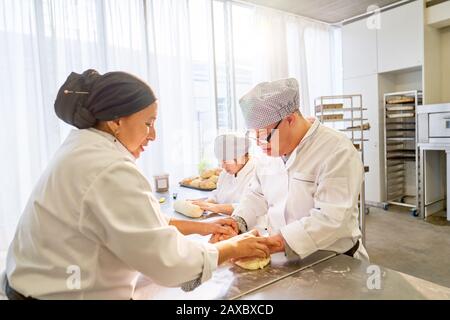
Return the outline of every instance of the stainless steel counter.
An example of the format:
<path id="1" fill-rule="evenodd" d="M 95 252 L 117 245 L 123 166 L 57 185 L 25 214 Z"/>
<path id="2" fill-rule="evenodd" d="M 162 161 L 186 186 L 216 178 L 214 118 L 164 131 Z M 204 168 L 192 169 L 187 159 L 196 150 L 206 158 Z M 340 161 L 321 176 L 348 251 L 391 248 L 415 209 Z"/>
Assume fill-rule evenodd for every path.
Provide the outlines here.
<path id="1" fill-rule="evenodd" d="M 161 288 L 156 295 L 152 297 L 156 299 L 186 300 L 190 299 L 195 300 L 207 300 L 216 299 L 229 300 L 238 299 L 259 289 L 288 277 L 300 271 L 327 260 L 335 256 L 335 253 L 326 251 L 319 251 L 310 256 L 302 261 L 298 260 L 292 261 L 287 261 L 283 253 L 273 254 L 270 266 L 260 270 L 252 271 L 245 270 L 231 263 L 227 263 L 219 267 L 214 273 L 212 278 L 191 292 L 184 292 L 178 288 Z"/>
<path id="2" fill-rule="evenodd" d="M 271 299 L 414 299 L 450 299 L 450 289 L 432 283 L 427 281 L 382 267 L 378 267 L 380 271 L 380 289 L 369 289 L 368 282 L 374 271 L 367 268 L 378 268 L 345 255 L 337 255 L 331 252 L 319 251 L 303 260 L 287 261 L 283 253 L 272 255 L 272 261 L 270 266 L 258 271 L 246 271 L 230 263 L 220 266 L 214 273 L 213 277 L 195 290 L 187 293 L 178 288 L 159 288 L 150 292 L 153 299 L 193 300 L 210 299 L 254 299 L 258 300 Z M 176 190 L 179 199 L 207 197 L 209 193 L 181 188 Z M 162 205 L 162 210 L 167 214 L 176 218 L 190 219 L 173 212 L 171 194 L 156 195 L 166 197 L 167 202 Z M 207 241 L 208 237 L 192 236 L 198 241 Z"/>
<path id="3" fill-rule="evenodd" d="M 392 270 L 380 267 L 380 289 L 374 288 L 375 282 L 370 278 L 375 272 L 369 268 L 369 264 L 344 255 L 339 255 L 330 259 L 315 265 L 250 294 L 244 296 L 243 299 L 254 299 L 258 300 L 271 299 L 294 299 L 298 300 L 321 299 L 358 300 L 368 300 L 383 299 L 387 300 L 398 299 L 450 299 L 450 288 L 443 287 L 421 279 Z M 373 289 L 369 289 L 368 282 Z"/>

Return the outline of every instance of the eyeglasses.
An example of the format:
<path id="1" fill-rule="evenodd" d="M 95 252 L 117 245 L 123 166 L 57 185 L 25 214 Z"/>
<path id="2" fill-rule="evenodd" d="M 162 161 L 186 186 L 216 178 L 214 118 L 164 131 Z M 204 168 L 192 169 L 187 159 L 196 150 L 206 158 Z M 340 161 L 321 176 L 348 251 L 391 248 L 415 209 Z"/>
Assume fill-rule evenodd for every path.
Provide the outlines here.
<path id="1" fill-rule="evenodd" d="M 250 137 L 250 131 L 247 131 L 247 132 L 246 136 L 257 141 L 264 143 L 270 143 L 271 139 L 272 138 L 274 133 L 278 128 L 284 119 L 283 119 L 279 121 L 274 128 L 270 129 L 270 132 L 265 139 L 262 139 L 258 137 Z M 259 131 L 258 129 L 257 131 Z"/>

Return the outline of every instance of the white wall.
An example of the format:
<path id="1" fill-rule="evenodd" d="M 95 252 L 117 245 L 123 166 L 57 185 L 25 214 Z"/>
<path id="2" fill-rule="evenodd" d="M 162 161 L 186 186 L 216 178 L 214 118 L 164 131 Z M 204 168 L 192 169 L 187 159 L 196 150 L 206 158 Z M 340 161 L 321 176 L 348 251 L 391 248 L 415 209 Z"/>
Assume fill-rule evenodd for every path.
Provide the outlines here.
<path id="1" fill-rule="evenodd" d="M 441 98 L 442 102 L 450 102 L 450 27 L 441 30 L 441 71 L 442 69 L 441 78 Z"/>
<path id="2" fill-rule="evenodd" d="M 377 73 L 377 54 L 376 31 L 375 29 L 369 29 L 366 24 L 366 20 L 364 19 L 343 26 L 342 31 L 343 64 L 343 73 L 344 79 L 346 79 Z"/>
<path id="3" fill-rule="evenodd" d="M 375 74 L 365 76 L 352 78 L 348 79 L 344 79 L 344 94 L 361 94 L 363 101 L 363 107 L 368 109 L 365 113 L 365 117 L 367 117 L 372 128 L 367 132 L 368 142 L 364 142 L 364 155 L 365 165 L 369 165 L 369 172 L 365 174 L 366 180 L 366 200 L 376 202 L 381 202 L 384 183 L 380 170 L 381 166 L 380 161 L 380 154 L 379 150 L 380 146 L 380 118 L 378 99 L 378 76 Z"/>
<path id="4" fill-rule="evenodd" d="M 421 66 L 423 62 L 423 21 L 424 17 L 423 4 L 423 0 L 415 1 L 381 13 L 380 22 L 380 27 L 377 31 L 378 67 L 378 72 L 385 72 Z"/>

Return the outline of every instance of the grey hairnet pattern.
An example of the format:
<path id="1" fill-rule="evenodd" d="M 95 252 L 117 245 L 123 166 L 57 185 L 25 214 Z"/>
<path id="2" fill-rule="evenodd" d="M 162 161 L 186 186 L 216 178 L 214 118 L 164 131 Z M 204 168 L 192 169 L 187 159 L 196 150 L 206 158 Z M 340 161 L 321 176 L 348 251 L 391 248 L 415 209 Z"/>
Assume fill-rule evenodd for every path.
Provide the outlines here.
<path id="1" fill-rule="evenodd" d="M 264 82 L 257 85 L 241 98 L 239 103 L 248 129 L 261 129 L 277 122 L 283 119 L 293 112 L 299 109 L 299 86 L 297 80 L 293 78 L 289 78 L 268 82 Z"/>

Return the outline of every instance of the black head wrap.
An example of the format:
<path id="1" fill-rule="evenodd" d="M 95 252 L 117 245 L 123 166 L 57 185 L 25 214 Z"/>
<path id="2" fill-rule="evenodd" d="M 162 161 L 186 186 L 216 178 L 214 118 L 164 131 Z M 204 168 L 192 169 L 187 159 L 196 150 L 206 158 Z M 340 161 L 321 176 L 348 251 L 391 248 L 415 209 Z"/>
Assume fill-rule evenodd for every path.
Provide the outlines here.
<path id="1" fill-rule="evenodd" d="M 82 75 L 72 72 L 69 76 L 59 91 L 55 103 L 55 111 L 58 117 L 67 123 L 81 129 L 93 127 L 99 121 L 108 121 L 133 114 L 149 106 L 157 100 L 152 90 L 145 82 L 130 74 L 123 72 L 112 72 L 101 75 L 93 69 L 85 71 Z"/>

